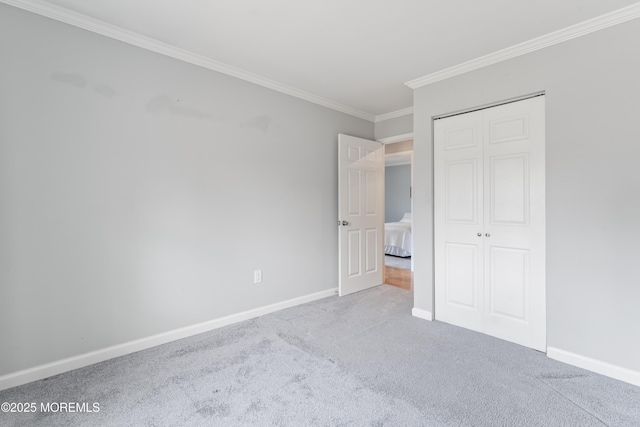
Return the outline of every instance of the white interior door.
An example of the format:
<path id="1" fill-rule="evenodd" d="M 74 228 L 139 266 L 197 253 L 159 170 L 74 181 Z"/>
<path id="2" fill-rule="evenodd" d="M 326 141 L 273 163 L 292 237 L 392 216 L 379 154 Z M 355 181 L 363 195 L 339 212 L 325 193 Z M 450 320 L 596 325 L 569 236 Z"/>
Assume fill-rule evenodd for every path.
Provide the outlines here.
<path id="1" fill-rule="evenodd" d="M 384 145 L 377 142 L 340 134 L 339 139 L 339 261 L 339 295 L 342 296 L 382 284 L 383 280 L 384 256 L 383 252 L 384 236 Z"/>
<path id="2" fill-rule="evenodd" d="M 544 96 L 533 98 L 439 120 L 434 123 L 436 318 L 448 322 L 540 350 L 546 351 L 545 263 Z"/>

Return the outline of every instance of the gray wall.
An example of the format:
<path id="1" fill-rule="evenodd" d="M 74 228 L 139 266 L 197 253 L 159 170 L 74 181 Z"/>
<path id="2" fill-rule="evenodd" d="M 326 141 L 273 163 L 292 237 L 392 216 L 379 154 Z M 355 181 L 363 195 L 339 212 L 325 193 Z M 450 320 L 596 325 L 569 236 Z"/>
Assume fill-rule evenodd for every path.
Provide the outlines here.
<path id="1" fill-rule="evenodd" d="M 400 165 L 396 166 L 389 166 L 385 168 L 385 222 L 396 222 L 401 219 L 405 212 L 411 212 L 411 199 L 410 195 L 411 179 L 411 165 Z"/>
<path id="2" fill-rule="evenodd" d="M 548 345 L 640 372 L 640 341 L 637 330 L 640 323 L 640 276 L 638 272 L 640 225 L 640 132 L 637 124 L 640 113 L 640 56 L 638 52 L 640 21 L 636 20 L 415 90 L 414 188 L 415 282 L 415 306 L 428 311 L 433 310 L 432 256 L 432 137 L 431 118 L 437 115 L 495 102 L 539 91 L 546 91 L 547 273 L 547 295 Z"/>
<path id="3" fill-rule="evenodd" d="M 376 140 L 393 136 L 402 135 L 413 132 L 413 115 L 406 115 L 386 120 L 375 123 L 375 136 Z"/>
<path id="4" fill-rule="evenodd" d="M 301 100 L 0 4 L 0 275 L 0 375 L 155 334 L 336 287 L 337 283 L 337 136 L 339 132 L 370 139 L 375 135 L 373 124 Z M 264 283 L 253 285 L 254 269 L 264 270 Z"/>

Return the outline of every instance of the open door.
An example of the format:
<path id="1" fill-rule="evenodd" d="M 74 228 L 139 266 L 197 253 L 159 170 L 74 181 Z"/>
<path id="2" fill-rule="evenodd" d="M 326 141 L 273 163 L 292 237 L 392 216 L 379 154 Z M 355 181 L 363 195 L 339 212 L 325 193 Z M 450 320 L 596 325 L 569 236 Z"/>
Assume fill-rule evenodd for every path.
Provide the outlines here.
<path id="1" fill-rule="evenodd" d="M 384 236 L 384 145 L 377 142 L 341 134 L 339 134 L 339 217 L 339 295 L 343 296 L 382 284 L 383 280 L 384 256 L 383 250 Z"/>

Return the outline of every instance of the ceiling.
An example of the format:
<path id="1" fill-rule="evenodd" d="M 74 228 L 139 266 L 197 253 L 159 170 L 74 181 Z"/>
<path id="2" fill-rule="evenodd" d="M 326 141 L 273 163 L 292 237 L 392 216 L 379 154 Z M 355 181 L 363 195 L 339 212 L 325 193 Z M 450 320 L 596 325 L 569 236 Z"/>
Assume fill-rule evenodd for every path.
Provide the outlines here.
<path id="1" fill-rule="evenodd" d="M 413 106 L 412 90 L 403 83 L 573 25 L 635 3 L 628 0 L 348 0 L 112 0 L 98 1 L 76 0 L 0 0 L 18 6 L 41 4 L 60 7 L 162 42 L 291 88 L 305 92 L 372 117 Z"/>

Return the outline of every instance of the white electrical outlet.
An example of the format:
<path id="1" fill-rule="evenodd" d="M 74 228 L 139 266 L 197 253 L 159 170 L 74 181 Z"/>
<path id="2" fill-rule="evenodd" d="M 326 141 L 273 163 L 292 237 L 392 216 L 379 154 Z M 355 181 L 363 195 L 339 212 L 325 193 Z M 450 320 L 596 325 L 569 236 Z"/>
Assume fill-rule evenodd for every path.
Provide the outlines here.
<path id="1" fill-rule="evenodd" d="M 255 270 L 254 273 L 254 283 L 257 284 L 262 282 L 262 270 Z"/>

